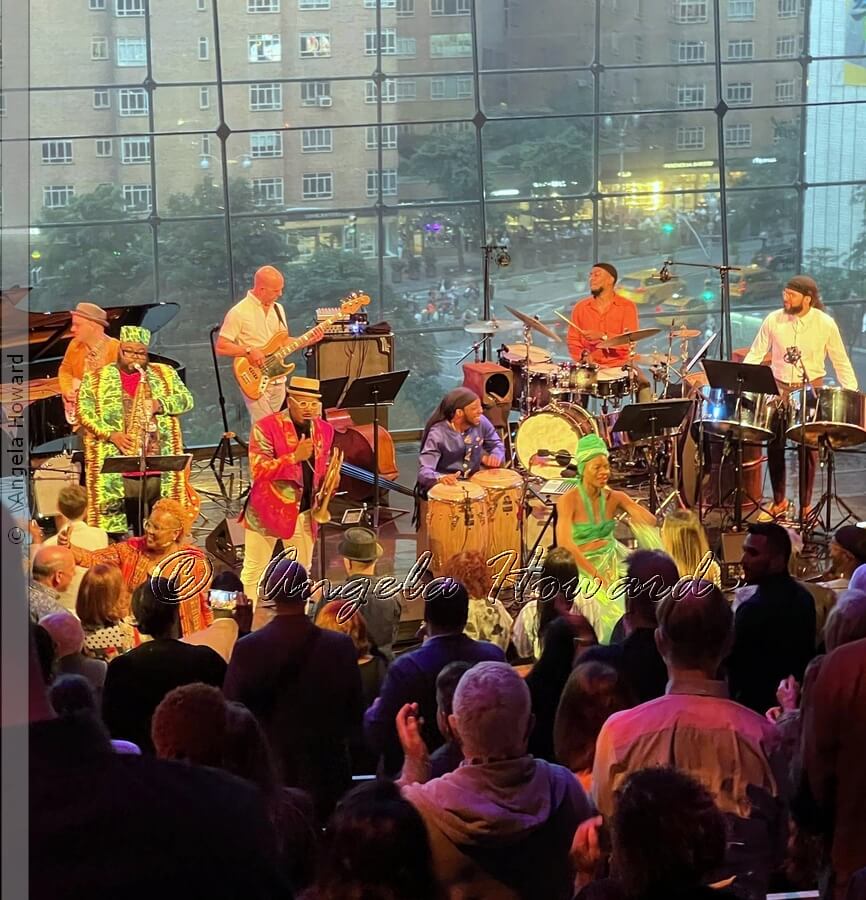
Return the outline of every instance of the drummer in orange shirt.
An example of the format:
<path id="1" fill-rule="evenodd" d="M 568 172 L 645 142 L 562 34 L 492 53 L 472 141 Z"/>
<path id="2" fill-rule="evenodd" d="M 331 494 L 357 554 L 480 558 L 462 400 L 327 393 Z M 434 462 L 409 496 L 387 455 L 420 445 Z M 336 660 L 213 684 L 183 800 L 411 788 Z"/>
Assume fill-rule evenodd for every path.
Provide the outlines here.
<path id="1" fill-rule="evenodd" d="M 630 350 L 627 344 L 611 348 L 601 348 L 599 345 L 603 339 L 639 329 L 639 319 L 636 305 L 614 291 L 619 274 L 611 263 L 599 262 L 592 267 L 588 277 L 591 296 L 578 301 L 572 309 L 571 320 L 577 328 L 568 328 L 567 345 L 572 359 L 579 363 L 591 362 L 603 368 L 619 368 L 627 365 Z M 648 380 L 641 370 L 635 367 L 639 389 L 639 400 L 643 403 L 652 399 Z"/>

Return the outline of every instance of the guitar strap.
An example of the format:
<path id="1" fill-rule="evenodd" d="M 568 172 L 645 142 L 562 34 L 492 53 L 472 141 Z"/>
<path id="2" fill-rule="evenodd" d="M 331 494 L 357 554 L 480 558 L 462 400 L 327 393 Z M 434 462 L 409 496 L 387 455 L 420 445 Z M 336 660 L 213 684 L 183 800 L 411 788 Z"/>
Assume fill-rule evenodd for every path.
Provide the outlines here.
<path id="1" fill-rule="evenodd" d="M 282 326 L 288 335 L 288 330 L 286 321 L 279 303 L 275 303 L 274 309 L 275 309 L 278 318 Z"/>

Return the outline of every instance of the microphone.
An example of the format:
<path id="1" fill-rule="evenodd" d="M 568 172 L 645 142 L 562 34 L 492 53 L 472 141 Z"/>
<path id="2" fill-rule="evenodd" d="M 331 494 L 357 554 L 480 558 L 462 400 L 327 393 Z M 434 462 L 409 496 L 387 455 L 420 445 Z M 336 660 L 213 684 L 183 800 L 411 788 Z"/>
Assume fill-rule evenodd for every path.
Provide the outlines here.
<path id="1" fill-rule="evenodd" d="M 569 451 L 562 449 L 554 451 L 542 448 L 536 451 L 536 455 L 541 458 L 546 458 L 553 457 L 557 465 L 565 469 L 573 459 L 573 455 Z"/>
<path id="2" fill-rule="evenodd" d="M 800 361 L 801 357 L 801 352 L 799 348 L 795 346 L 791 346 L 786 348 L 784 359 L 788 364 L 794 365 Z"/>

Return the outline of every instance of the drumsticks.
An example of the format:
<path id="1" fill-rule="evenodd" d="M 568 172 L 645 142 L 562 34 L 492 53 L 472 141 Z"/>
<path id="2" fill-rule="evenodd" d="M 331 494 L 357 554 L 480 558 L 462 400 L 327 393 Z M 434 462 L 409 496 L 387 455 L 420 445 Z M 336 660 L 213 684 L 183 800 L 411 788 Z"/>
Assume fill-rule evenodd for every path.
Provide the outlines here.
<path id="1" fill-rule="evenodd" d="M 553 312 L 571 327 L 575 329 L 589 341 L 595 341 L 604 339 L 606 336 L 601 333 L 583 329 L 557 310 Z"/>

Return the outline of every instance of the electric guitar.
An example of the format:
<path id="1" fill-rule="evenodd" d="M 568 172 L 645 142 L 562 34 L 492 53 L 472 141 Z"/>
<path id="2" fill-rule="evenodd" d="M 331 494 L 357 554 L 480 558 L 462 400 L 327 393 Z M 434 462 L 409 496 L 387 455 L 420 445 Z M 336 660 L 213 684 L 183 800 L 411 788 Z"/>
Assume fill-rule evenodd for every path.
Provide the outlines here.
<path id="1" fill-rule="evenodd" d="M 341 318 L 355 313 L 370 303 L 370 296 L 359 292 L 353 292 L 342 299 L 339 312 L 319 323 L 312 329 L 297 337 L 292 337 L 284 333 L 275 334 L 261 350 L 265 357 L 264 363 L 260 366 L 254 365 L 245 357 L 236 357 L 233 362 L 233 371 L 239 386 L 244 395 L 254 401 L 262 397 L 273 379 L 288 376 L 295 370 L 296 365 L 288 361 L 288 357 L 296 351 L 310 342 L 316 329 L 324 328 Z"/>

